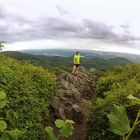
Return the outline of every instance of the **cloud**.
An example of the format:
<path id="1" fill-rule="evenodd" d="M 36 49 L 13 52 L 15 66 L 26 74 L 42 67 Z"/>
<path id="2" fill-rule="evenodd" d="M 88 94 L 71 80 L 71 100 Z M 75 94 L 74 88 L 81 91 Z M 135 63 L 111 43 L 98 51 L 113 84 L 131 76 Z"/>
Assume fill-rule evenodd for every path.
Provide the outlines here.
<path id="1" fill-rule="evenodd" d="M 126 25 L 120 25 L 120 26 L 123 30 L 124 28 L 125 34 L 118 34 L 113 31 L 115 27 L 107 25 L 103 23 L 98 22 L 87 19 L 84 19 L 77 23 L 70 19 L 69 20 L 64 18 L 63 19 L 63 15 L 68 15 L 68 12 L 63 9 L 62 7 L 58 6 L 56 6 L 56 7 L 62 16 L 62 17 L 41 17 L 35 20 L 24 15 L 22 15 L 18 13 L 9 13 L 4 7 L 0 6 L 0 38 L 9 42 L 29 41 L 34 40 L 42 39 L 46 39 L 63 40 L 72 38 L 85 39 L 89 39 L 98 40 L 102 42 L 108 42 L 115 43 L 130 44 L 136 41 L 140 40 L 140 37 L 136 37 L 129 34 L 127 34 L 126 29 L 128 31 L 130 26 Z"/>
<path id="2" fill-rule="evenodd" d="M 61 7 L 62 6 L 56 5 L 56 9 L 57 9 L 61 16 L 69 15 L 68 11 Z"/>
<path id="3" fill-rule="evenodd" d="M 112 30 L 114 28 L 110 26 L 108 26 L 102 23 L 96 22 L 86 19 L 83 20 L 83 26 L 84 24 L 83 29 L 83 34 L 82 32 L 81 37 L 88 38 L 98 39 L 103 40 L 107 40 L 113 38 L 115 38 L 116 35 L 114 34 Z"/>
<path id="4" fill-rule="evenodd" d="M 48 30 L 56 31 L 65 32 L 77 32 L 79 28 L 78 25 L 75 24 L 70 22 L 71 21 L 64 20 L 57 18 L 48 18 L 46 21 L 46 25 Z"/>
<path id="5" fill-rule="evenodd" d="M 119 26 L 124 29 L 129 29 L 130 25 L 128 24 L 123 24 Z"/>
<path id="6" fill-rule="evenodd" d="M 136 37 L 128 34 L 118 34 L 114 32 L 114 28 L 116 27 L 106 25 L 106 24 L 98 22 L 96 22 L 89 20 L 85 19 L 87 20 L 84 20 L 83 34 L 81 31 L 81 37 L 86 38 L 98 39 L 98 40 L 110 42 L 117 43 L 123 43 L 123 44 L 127 43 L 131 43 L 133 41 L 140 40 L 140 37 Z M 127 29 L 129 28 L 128 26 Z"/>

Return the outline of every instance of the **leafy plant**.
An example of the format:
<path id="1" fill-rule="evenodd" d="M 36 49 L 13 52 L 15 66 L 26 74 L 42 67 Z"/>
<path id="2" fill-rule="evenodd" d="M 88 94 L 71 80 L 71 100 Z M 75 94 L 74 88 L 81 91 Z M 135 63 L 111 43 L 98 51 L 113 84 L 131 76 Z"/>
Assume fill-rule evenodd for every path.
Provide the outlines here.
<path id="1" fill-rule="evenodd" d="M 21 131 L 17 129 L 9 131 L 8 129 L 7 131 L 7 124 L 4 120 L 4 118 L 0 118 L 0 133 L 1 137 L 0 135 L 0 140 L 18 140 L 18 138 L 22 136 L 25 132 L 26 131 Z M 0 109 L 3 109 L 6 105 L 6 93 L 2 91 L 0 93 Z"/>
<path id="2" fill-rule="evenodd" d="M 20 130 L 24 129 L 23 128 L 27 130 L 24 135 L 19 139 L 24 140 L 37 140 L 45 136 L 45 132 L 44 130 L 43 119 L 49 116 L 48 111 L 49 106 L 51 103 L 51 98 L 58 93 L 55 81 L 53 77 L 48 71 L 48 70 L 41 67 L 36 67 L 32 65 L 25 61 L 23 62 L 19 62 L 13 59 L 4 56 L 4 55 L 0 54 L 0 90 L 6 92 L 7 98 L 7 103 L 5 107 L 1 110 L 0 111 L 0 116 L 2 116 L 6 119 L 8 129 L 13 130 L 16 128 Z M 5 104 L 2 100 L 1 107 Z"/>
<path id="3" fill-rule="evenodd" d="M 0 93 L 0 109 L 4 108 L 6 105 L 6 93 L 2 91 Z"/>
<path id="4" fill-rule="evenodd" d="M 52 127 L 50 126 L 46 127 L 45 130 L 46 131 L 48 140 L 59 140 L 61 138 L 67 138 L 73 134 L 74 126 L 73 127 L 74 123 L 72 120 L 67 120 L 63 121 L 63 120 L 58 119 L 55 121 L 55 125 L 59 130 L 59 134 L 60 135 L 56 136 Z"/>
<path id="5" fill-rule="evenodd" d="M 124 106 L 118 106 L 114 105 L 110 114 L 107 115 L 109 119 L 110 123 L 110 130 L 114 133 L 123 137 L 123 140 L 128 140 L 133 132 L 140 123 L 140 109 L 135 120 L 132 127 L 130 129 L 130 123 L 127 115 L 126 110 Z M 139 104 L 140 106 L 140 99 L 139 99 L 135 97 L 132 94 L 128 96 L 128 99 L 133 100 L 131 101 L 135 104 Z"/>
<path id="6" fill-rule="evenodd" d="M 131 94 L 140 98 L 140 65 L 138 64 L 133 64 L 131 65 L 114 67 L 110 69 L 102 75 L 99 77 L 96 91 L 96 95 L 99 97 L 93 102 L 92 107 L 92 109 L 91 114 L 87 121 L 87 140 L 120 140 L 120 136 L 108 131 L 110 125 L 107 116 L 112 108 L 114 104 L 119 105 L 125 106 L 131 123 L 131 126 L 135 118 L 136 113 L 138 112 L 139 106 L 140 105 L 134 105 L 131 101 L 127 99 L 127 96 Z M 138 126 L 133 133 L 133 138 L 138 137 L 139 130 Z"/>
<path id="7" fill-rule="evenodd" d="M 128 117 L 126 111 L 125 107 L 121 106 L 114 105 L 110 114 L 107 115 L 108 119 L 109 117 L 110 125 L 110 130 L 114 133 L 118 135 L 123 136 L 129 132 L 130 130 L 130 126 Z"/>

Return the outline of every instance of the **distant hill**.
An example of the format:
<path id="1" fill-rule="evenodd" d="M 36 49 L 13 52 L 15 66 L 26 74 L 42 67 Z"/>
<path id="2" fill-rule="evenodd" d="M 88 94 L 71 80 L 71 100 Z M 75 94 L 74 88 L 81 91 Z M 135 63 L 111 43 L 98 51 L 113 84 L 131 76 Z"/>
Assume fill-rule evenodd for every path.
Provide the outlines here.
<path id="1" fill-rule="evenodd" d="M 110 64 L 113 64 L 124 65 L 128 63 L 129 63 L 131 62 L 127 59 L 122 57 L 117 57 L 113 58 L 108 60 L 106 60 L 110 62 Z"/>
<path id="2" fill-rule="evenodd" d="M 24 60 L 29 60 L 30 62 L 31 63 L 35 65 L 51 67 L 64 66 L 68 67 L 68 68 L 72 66 L 72 56 L 70 57 L 54 56 L 36 55 L 34 55 L 26 53 L 14 51 L 7 51 L 2 53 L 5 54 L 5 55 L 16 59 L 21 61 Z M 88 69 L 93 70 L 91 69 L 98 70 L 104 70 L 112 66 L 119 65 L 124 65 L 132 63 L 131 61 L 127 59 L 122 57 L 118 57 L 106 59 L 95 57 L 95 58 L 88 56 L 86 56 L 81 58 L 81 65 L 82 65 Z"/>
<path id="3" fill-rule="evenodd" d="M 133 62 L 135 62 L 140 63 L 140 55 L 126 53 L 110 52 L 101 51 L 89 50 L 84 50 L 68 49 L 41 49 L 37 50 L 33 49 L 34 50 L 25 50 L 21 52 L 26 53 L 27 53 L 35 55 L 39 55 L 52 56 L 70 57 L 74 56 L 73 55 L 76 51 L 80 51 L 81 55 L 82 55 L 89 58 L 96 58 L 109 59 L 117 57 L 122 57 L 127 59 Z"/>

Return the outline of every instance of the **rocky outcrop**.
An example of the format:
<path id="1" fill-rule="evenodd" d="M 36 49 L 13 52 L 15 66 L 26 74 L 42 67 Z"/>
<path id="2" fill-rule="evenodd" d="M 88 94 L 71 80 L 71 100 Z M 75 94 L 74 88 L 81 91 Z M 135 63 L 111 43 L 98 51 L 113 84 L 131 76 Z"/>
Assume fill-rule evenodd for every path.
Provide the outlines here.
<path id="1" fill-rule="evenodd" d="M 78 139 L 76 137 L 72 138 L 71 139 L 71 140 L 76 139 L 74 140 L 84 140 L 85 126 L 83 124 L 84 118 L 88 116 L 90 112 L 91 106 L 91 100 L 96 98 L 95 94 L 96 80 L 95 76 L 94 76 L 84 68 L 82 66 L 79 71 L 78 76 L 76 77 L 70 73 L 63 71 L 59 72 L 56 76 L 57 86 L 59 90 L 60 94 L 60 96 L 54 96 L 52 100 L 52 104 L 50 110 L 50 121 L 53 122 L 58 118 L 65 119 L 71 119 L 75 121 L 76 125 L 75 132 L 75 136 L 78 136 Z M 79 131 L 79 128 L 80 129 L 82 130 Z"/>
<path id="2" fill-rule="evenodd" d="M 96 97 L 95 94 L 96 80 L 95 76 L 94 76 L 84 68 L 82 66 L 79 71 L 78 76 L 76 77 L 70 73 L 63 71 L 57 74 L 56 78 L 57 84 L 60 94 L 60 96 L 58 97 L 54 97 L 52 100 L 52 107 L 56 117 L 64 119 L 72 119 L 76 122 L 81 123 L 84 117 L 84 116 L 88 115 L 89 105 L 90 100 L 95 98 Z M 79 122 L 79 118 L 80 116 L 80 120 Z"/>

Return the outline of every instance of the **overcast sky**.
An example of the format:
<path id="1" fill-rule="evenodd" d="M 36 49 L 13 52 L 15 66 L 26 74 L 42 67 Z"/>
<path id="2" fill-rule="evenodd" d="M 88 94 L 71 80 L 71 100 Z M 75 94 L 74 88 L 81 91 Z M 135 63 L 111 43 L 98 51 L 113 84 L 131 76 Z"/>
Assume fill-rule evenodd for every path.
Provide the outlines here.
<path id="1" fill-rule="evenodd" d="M 0 0 L 0 39 L 8 42 L 5 49 L 8 50 L 34 49 L 55 48 L 63 48 L 90 49 L 94 50 L 133 53 L 140 54 L 140 17 L 139 19 L 140 11 L 140 0 Z"/>

